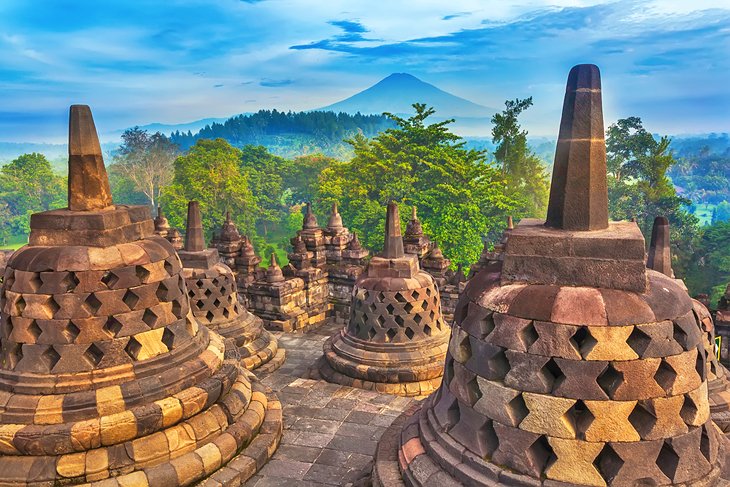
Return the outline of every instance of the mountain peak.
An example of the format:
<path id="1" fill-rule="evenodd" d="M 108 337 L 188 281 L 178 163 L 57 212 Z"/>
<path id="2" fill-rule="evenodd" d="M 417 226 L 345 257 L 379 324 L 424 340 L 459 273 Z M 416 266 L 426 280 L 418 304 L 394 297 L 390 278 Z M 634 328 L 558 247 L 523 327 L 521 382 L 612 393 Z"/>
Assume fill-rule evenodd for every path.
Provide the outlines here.
<path id="1" fill-rule="evenodd" d="M 490 117 L 496 110 L 482 106 L 442 90 L 408 73 L 392 73 L 368 88 L 346 99 L 319 109 L 325 111 L 345 112 L 353 114 L 359 112 L 363 114 L 379 114 L 386 112 L 402 115 L 409 115 L 413 113 L 412 104 L 417 103 L 423 103 L 434 108 L 438 118 L 465 118 Z"/>

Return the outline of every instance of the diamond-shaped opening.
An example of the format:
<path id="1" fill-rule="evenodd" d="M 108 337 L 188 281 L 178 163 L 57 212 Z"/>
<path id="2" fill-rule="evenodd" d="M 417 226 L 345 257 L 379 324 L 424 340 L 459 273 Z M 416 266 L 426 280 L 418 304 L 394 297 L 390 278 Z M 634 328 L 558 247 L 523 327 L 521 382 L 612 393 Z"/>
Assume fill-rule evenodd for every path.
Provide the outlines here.
<path id="1" fill-rule="evenodd" d="M 209 310 L 206 314 L 205 317 L 208 322 L 212 322 L 215 317 L 215 316 L 213 312 Z"/>
<path id="2" fill-rule="evenodd" d="M 510 371 L 510 365 L 505 353 L 505 349 L 501 349 L 487 360 L 489 368 L 492 375 L 489 380 L 503 380 L 508 372 Z M 561 377 L 561 381 L 565 378 Z"/>
<path id="3" fill-rule="evenodd" d="M 606 482 L 610 485 L 613 480 L 617 477 L 624 464 L 624 462 L 608 442 L 594 460 L 593 464 Z"/>
<path id="4" fill-rule="evenodd" d="M 652 410 L 651 404 L 643 401 L 639 401 L 634 408 L 628 419 L 641 438 L 646 437 L 653 429 L 656 424 L 657 420 L 656 416 Z"/>
<path id="5" fill-rule="evenodd" d="M 585 433 L 595 419 L 594 415 L 591 412 L 582 400 L 578 400 L 573 405 L 566 413 L 566 417 L 571 424 L 573 424 L 577 439 L 584 440 L 585 438 Z"/>
<path id="6" fill-rule="evenodd" d="M 702 382 L 706 381 L 707 370 L 706 367 L 706 353 L 701 344 L 697 348 L 698 352 L 695 365 L 695 370 L 699 376 Z"/>
<path id="7" fill-rule="evenodd" d="M 385 298 L 385 296 L 383 292 L 378 292 L 375 298 L 375 301 L 379 302 L 383 302 Z"/>
<path id="8" fill-rule="evenodd" d="M 106 271 L 108 272 L 105 272 L 100 281 L 108 287 L 106 288 L 113 289 L 115 285 L 119 280 L 119 277 L 111 271 Z"/>
<path id="9" fill-rule="evenodd" d="M 228 308 L 223 308 L 222 313 L 223 317 L 226 319 L 228 319 L 230 316 L 230 312 Z"/>
<path id="10" fill-rule="evenodd" d="M 495 327 L 493 316 L 490 312 L 489 314 L 479 320 L 478 325 L 479 332 L 481 336 L 479 338 L 483 339 L 490 335 L 494 331 Z"/>
<path id="11" fill-rule="evenodd" d="M 403 326 L 405 321 L 403 317 L 401 315 L 397 315 L 394 317 L 394 321 L 400 326 Z"/>
<path id="12" fill-rule="evenodd" d="M 418 290 L 414 290 L 410 292 L 413 298 L 413 300 L 418 300 L 422 297 L 421 292 L 420 294 Z"/>
<path id="13" fill-rule="evenodd" d="M 546 379 L 547 379 L 547 383 L 552 384 L 552 388 L 553 390 L 559 386 L 565 379 L 564 374 L 555 360 L 551 358 L 551 359 L 547 361 L 545 365 L 542 367 L 541 372 Z"/>
<path id="14" fill-rule="evenodd" d="M 432 322 L 435 318 L 435 313 L 432 309 L 429 313 L 429 317 Z"/>
<path id="15" fill-rule="evenodd" d="M 221 306 L 222 304 L 220 300 L 216 298 L 213 303 L 213 306 L 217 308 Z"/>
<path id="16" fill-rule="evenodd" d="M 195 294 L 195 292 L 191 287 L 188 291 L 188 295 L 190 299 L 194 298 Z"/>
<path id="17" fill-rule="evenodd" d="M 392 304 L 388 304 L 386 307 L 386 309 L 389 314 L 393 314 L 393 313 L 395 309 L 393 305 Z"/>
<path id="18" fill-rule="evenodd" d="M 639 327 L 635 325 L 634 329 L 628 338 L 626 342 L 632 350 L 633 350 L 640 356 L 638 357 L 643 357 L 644 353 L 648 348 L 652 341 L 651 336 L 646 333 Z"/>
<path id="19" fill-rule="evenodd" d="M 87 349 L 84 354 L 85 359 L 93 366 L 96 367 L 101 361 L 103 357 L 103 352 L 97 345 L 92 343 Z"/>
<path id="20" fill-rule="evenodd" d="M 662 360 L 654 376 L 654 379 L 664 391 L 669 392 L 672 388 L 677 377 L 676 371 L 664 360 Z"/>
<path id="21" fill-rule="evenodd" d="M 711 441 L 708 430 L 706 425 L 703 425 L 702 430 L 700 441 L 700 450 L 705 459 L 712 464 L 713 460 L 711 458 Z"/>
<path id="22" fill-rule="evenodd" d="M 55 350 L 52 346 L 49 346 L 43 353 L 41 356 L 47 366 L 49 371 L 53 371 L 52 370 L 61 358 L 59 354 Z"/>
<path id="23" fill-rule="evenodd" d="M 46 309 L 49 313 L 52 319 L 54 317 L 56 313 L 60 310 L 60 306 L 56 301 L 53 296 L 50 296 L 46 302 L 45 307 Z"/>
<path id="24" fill-rule="evenodd" d="M 518 426 L 524 419 L 529 413 L 529 411 L 523 399 L 522 394 L 518 394 L 517 396 L 508 403 L 507 402 L 506 409 L 507 413 L 512 420 L 514 426 Z"/>
<path id="25" fill-rule="evenodd" d="M 385 324 L 386 320 L 384 316 L 380 315 L 376 318 L 376 320 L 380 326 L 383 326 Z"/>
<path id="26" fill-rule="evenodd" d="M 428 325 L 426 325 L 423 327 L 423 331 L 426 336 L 431 336 L 432 334 L 432 328 Z"/>
<path id="27" fill-rule="evenodd" d="M 204 294 L 206 297 L 210 297 L 212 294 L 212 290 L 210 288 L 206 288 L 204 292 Z"/>
<path id="28" fill-rule="evenodd" d="M 426 296 L 428 297 L 432 296 L 432 292 L 430 288 L 428 287 L 426 287 L 425 290 Z"/>
<path id="29" fill-rule="evenodd" d="M 371 327 L 369 327 L 367 332 L 368 336 L 368 338 L 372 340 L 376 335 L 377 334 L 375 329 Z"/>
<path id="30" fill-rule="evenodd" d="M 404 332 L 407 337 L 412 340 L 415 335 L 415 333 L 410 327 L 406 327 Z"/>
<path id="31" fill-rule="evenodd" d="M 202 288 L 204 284 L 204 282 L 200 279 L 199 278 L 196 282 L 196 287 L 198 288 Z"/>
<path id="32" fill-rule="evenodd" d="M 139 354 L 142 349 L 142 345 L 133 337 L 131 337 L 125 349 L 126 353 L 133 359 L 136 360 Z"/>
<path id="33" fill-rule="evenodd" d="M 499 440 L 493 427 L 493 422 L 488 419 L 477 431 L 477 446 L 480 454 L 484 457 L 490 456 L 497 448 L 499 444 Z"/>
<path id="34" fill-rule="evenodd" d="M 401 292 L 396 292 L 394 296 L 395 300 L 400 303 L 404 303 L 407 302 L 407 299 L 403 296 Z"/>
<path id="35" fill-rule="evenodd" d="M 182 314 L 182 303 L 177 299 L 176 299 L 172 301 L 172 312 L 174 316 L 178 318 L 178 319 L 183 317 Z"/>
<path id="36" fill-rule="evenodd" d="M 130 310 L 134 310 L 139 301 L 139 297 L 133 292 L 129 289 L 125 294 L 123 298 L 123 302 L 127 305 Z"/>
<path id="37" fill-rule="evenodd" d="M 174 341 L 175 337 L 174 333 L 167 328 L 165 328 L 162 337 L 161 342 L 169 349 L 167 350 L 172 350 L 173 348 Z"/>
<path id="38" fill-rule="evenodd" d="M 527 350 L 539 337 L 539 336 L 532 322 L 523 328 L 520 332 L 520 337 L 521 341 Z"/>
<path id="39" fill-rule="evenodd" d="M 104 325 L 103 329 L 112 336 L 116 336 L 120 332 L 123 327 L 122 323 L 114 317 L 110 316 Z"/>
<path id="40" fill-rule="evenodd" d="M 682 407 L 680 411 L 680 415 L 686 423 L 692 423 L 697 416 L 699 410 L 697 405 L 693 399 L 688 395 L 684 395 L 684 401 Z"/>
<path id="41" fill-rule="evenodd" d="M 36 341 L 40 335 L 41 335 L 42 331 L 36 320 L 32 320 L 29 326 L 28 327 L 28 332 L 33 336 Z"/>
<path id="42" fill-rule="evenodd" d="M 16 313 L 17 316 L 22 316 L 22 313 L 26 307 L 26 303 L 22 295 L 17 298 L 17 299 L 15 303 Z"/>
<path id="43" fill-rule="evenodd" d="M 579 326 L 573 335 L 570 340 L 571 345 L 574 347 L 576 351 L 584 357 L 593 349 L 598 342 L 591 334 L 589 328 L 584 326 Z"/>
<path id="44" fill-rule="evenodd" d="M 556 461 L 556 456 L 545 435 L 538 438 L 527 450 L 524 454 L 532 461 L 528 463 L 532 463 L 535 467 L 543 472 Z"/>
<path id="45" fill-rule="evenodd" d="M 377 306 L 373 303 L 371 303 L 368 307 L 370 313 L 375 313 L 377 309 Z"/>
<path id="46" fill-rule="evenodd" d="M 623 373 L 614 368 L 613 364 L 609 363 L 606 368 L 597 378 L 597 383 L 610 399 L 611 398 L 623 381 Z"/>
<path id="47" fill-rule="evenodd" d="M 167 298 L 169 290 L 167 286 L 166 286 L 164 282 L 160 281 L 158 285 L 158 287 L 156 291 L 156 296 L 158 300 L 163 302 L 167 301 Z"/>
<path id="48" fill-rule="evenodd" d="M 682 346 L 684 350 L 688 350 L 688 336 L 685 330 L 677 322 L 673 322 L 673 336 L 674 340 L 678 342 Z"/>
<path id="49" fill-rule="evenodd" d="M 205 306 L 205 302 L 202 300 L 195 300 L 195 304 L 198 309 L 202 310 Z"/>
<path id="50" fill-rule="evenodd" d="M 61 282 L 65 286 L 66 292 L 70 292 L 74 290 L 80 283 L 80 281 L 74 272 L 68 272 L 67 274 Z"/>
<path id="51" fill-rule="evenodd" d="M 169 276 L 172 276 L 173 274 L 173 265 L 167 260 L 166 260 L 163 265 L 164 268 L 166 272 Z"/>
<path id="52" fill-rule="evenodd" d="M 154 328 L 156 323 L 157 323 L 158 317 L 153 311 L 149 309 L 145 309 L 145 310 L 142 317 L 142 321 L 144 321 L 150 328 Z"/>
<path id="53" fill-rule="evenodd" d="M 413 315 L 413 319 L 416 324 L 420 324 L 422 322 L 423 318 L 421 314 L 420 313 L 416 313 L 418 314 Z"/>
<path id="54" fill-rule="evenodd" d="M 40 275 L 40 273 L 34 273 L 32 278 L 30 278 L 28 282 L 33 292 L 37 292 L 42 285 L 42 281 Z"/>
<path id="55" fill-rule="evenodd" d="M 148 280 L 151 273 L 150 272 L 147 268 L 142 265 L 139 265 L 135 266 L 135 272 L 136 276 L 140 281 L 142 283 L 147 283 Z"/>
<path id="56" fill-rule="evenodd" d="M 443 382 L 448 386 L 453 378 L 454 374 L 454 360 L 450 353 L 447 352 L 445 363 L 444 367 Z"/>
<path id="57" fill-rule="evenodd" d="M 16 343 L 9 346 L 8 355 L 8 359 L 10 367 L 14 369 L 17 364 L 22 360 L 23 356 L 22 345 L 18 343 Z"/>
<path id="58" fill-rule="evenodd" d="M 97 315 L 99 310 L 102 306 L 102 302 L 92 293 L 86 299 L 84 304 L 91 315 Z"/>
<path id="59" fill-rule="evenodd" d="M 386 339 L 384 340 L 387 342 L 391 342 L 396 335 L 397 335 L 397 331 L 393 328 L 389 328 L 386 332 L 385 335 Z"/>
<path id="60" fill-rule="evenodd" d="M 414 307 L 411 302 L 407 302 L 404 306 L 404 310 L 405 312 L 410 314 L 414 308 Z"/>
<path id="61" fill-rule="evenodd" d="M 80 333 L 81 330 L 79 328 L 75 323 L 69 322 L 65 327 L 63 333 L 69 343 L 73 343 Z"/>
<path id="62" fill-rule="evenodd" d="M 671 480 L 673 481 L 676 473 L 680 458 L 669 443 L 665 441 L 656 460 L 656 464 L 661 471 Z"/>

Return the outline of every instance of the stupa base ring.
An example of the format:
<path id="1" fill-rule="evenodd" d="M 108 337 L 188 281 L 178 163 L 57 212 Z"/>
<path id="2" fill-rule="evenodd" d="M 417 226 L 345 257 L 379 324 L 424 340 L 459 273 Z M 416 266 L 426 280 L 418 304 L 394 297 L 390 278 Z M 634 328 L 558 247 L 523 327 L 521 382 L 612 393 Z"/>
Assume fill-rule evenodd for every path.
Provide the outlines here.
<path id="1" fill-rule="evenodd" d="M 260 335 L 254 340 L 238 347 L 241 357 L 241 363 L 249 370 L 255 370 L 259 373 L 267 373 L 272 372 L 280 367 L 284 362 L 286 355 L 285 349 L 279 347 L 278 340 L 269 331 L 262 329 Z"/>
<path id="2" fill-rule="evenodd" d="M 466 485 L 478 485 L 487 487 L 508 486 L 523 486 L 578 487 L 574 484 L 547 479 L 535 479 L 486 462 L 477 455 L 465 450 L 459 456 L 451 448 L 446 448 L 440 444 L 429 421 L 424 419 L 423 408 L 430 408 L 434 396 L 430 396 L 420 404 L 405 412 L 395 420 L 382 436 L 376 451 L 372 475 L 372 484 L 376 487 L 412 487 L 431 486 L 448 487 Z M 730 485 L 730 472 L 725 457 L 730 451 L 730 441 L 717 430 L 719 446 L 718 461 L 707 475 L 700 479 L 682 484 L 687 487 L 702 487 L 716 485 Z M 477 464 L 481 467 L 487 465 L 491 468 L 487 476 L 482 469 L 473 468 Z M 433 453 L 437 454 L 442 461 L 431 458 Z M 449 471 L 443 465 L 449 465 Z"/>

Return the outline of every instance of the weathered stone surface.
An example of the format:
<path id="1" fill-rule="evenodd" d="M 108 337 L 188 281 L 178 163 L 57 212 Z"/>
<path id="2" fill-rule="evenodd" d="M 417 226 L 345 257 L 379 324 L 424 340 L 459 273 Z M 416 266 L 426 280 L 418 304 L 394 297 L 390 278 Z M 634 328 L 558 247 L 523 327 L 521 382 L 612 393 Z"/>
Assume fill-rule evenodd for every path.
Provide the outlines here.
<path id="1" fill-rule="evenodd" d="M 666 217 L 661 216 L 657 216 L 654 221 L 651 237 L 650 245 L 647 257 L 647 267 L 663 274 L 669 277 L 674 277 L 674 273 L 672 269 L 670 242 L 670 232 L 669 223 Z"/>
<path id="2" fill-rule="evenodd" d="M 93 118 L 89 107 L 85 105 L 72 105 L 70 109 L 69 126 L 69 154 L 68 195 L 68 209 L 72 211 L 87 211 L 103 209 L 113 205 L 111 191 Z"/>

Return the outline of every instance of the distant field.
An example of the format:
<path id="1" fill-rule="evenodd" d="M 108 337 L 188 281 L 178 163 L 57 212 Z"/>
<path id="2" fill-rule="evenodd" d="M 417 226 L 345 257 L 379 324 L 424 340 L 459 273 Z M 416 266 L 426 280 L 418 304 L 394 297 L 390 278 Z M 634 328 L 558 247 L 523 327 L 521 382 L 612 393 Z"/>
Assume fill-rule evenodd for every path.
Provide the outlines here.
<path id="1" fill-rule="evenodd" d="M 712 204 L 697 204 L 694 214 L 700 221 L 700 225 L 704 226 L 712 224 L 712 213 L 716 205 Z"/>
<path id="2" fill-rule="evenodd" d="M 0 244 L 0 250 L 5 250 L 9 249 L 12 250 L 16 250 L 27 243 L 27 236 L 12 236 L 8 241 L 8 242 L 4 244 Z"/>

